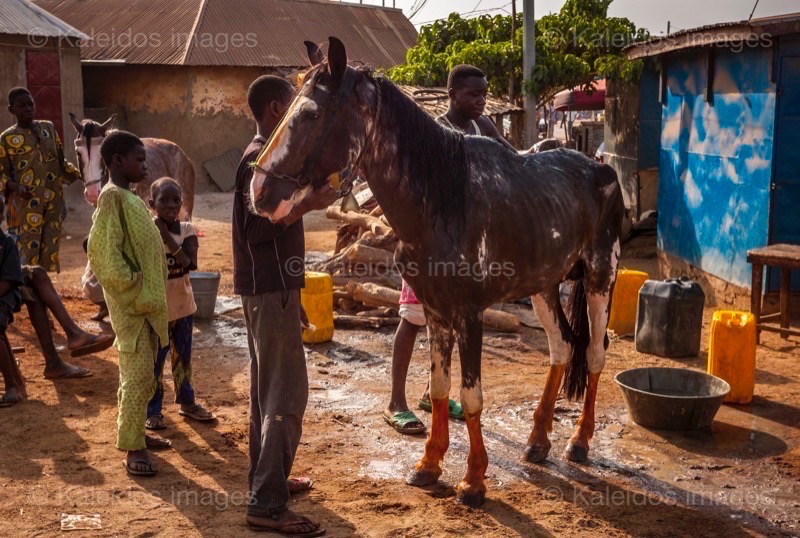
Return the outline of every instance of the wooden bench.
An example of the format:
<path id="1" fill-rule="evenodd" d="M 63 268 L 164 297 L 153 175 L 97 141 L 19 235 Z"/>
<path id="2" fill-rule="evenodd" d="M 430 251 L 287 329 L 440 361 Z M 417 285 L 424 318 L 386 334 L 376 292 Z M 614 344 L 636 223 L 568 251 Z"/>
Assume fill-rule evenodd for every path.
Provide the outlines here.
<path id="1" fill-rule="evenodd" d="M 789 328 L 789 306 L 791 273 L 793 269 L 800 269 L 800 245 L 777 244 L 749 250 L 747 254 L 747 261 L 752 264 L 751 311 L 755 318 L 757 330 L 757 343 L 760 343 L 760 331 L 779 332 L 782 338 L 787 338 L 791 335 L 800 337 L 800 330 L 793 330 Z M 781 280 L 780 289 L 780 312 L 761 317 L 763 278 L 763 268 L 765 266 L 780 267 Z M 779 318 L 779 327 L 763 323 L 774 318 Z"/>

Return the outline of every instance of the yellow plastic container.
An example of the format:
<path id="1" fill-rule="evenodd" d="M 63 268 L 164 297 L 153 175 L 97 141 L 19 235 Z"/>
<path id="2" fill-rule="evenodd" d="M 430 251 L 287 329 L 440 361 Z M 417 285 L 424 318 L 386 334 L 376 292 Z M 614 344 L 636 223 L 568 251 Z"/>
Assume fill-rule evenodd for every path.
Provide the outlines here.
<path id="1" fill-rule="evenodd" d="M 648 273 L 633 270 L 621 269 L 617 271 L 617 276 L 612 298 L 611 309 L 609 318 L 608 329 L 612 331 L 619 336 L 633 334 L 635 330 L 637 315 L 637 309 L 639 292 L 645 281 L 649 279 Z"/>
<path id="2" fill-rule="evenodd" d="M 754 391 L 756 340 L 756 324 L 754 316 L 748 312 L 720 310 L 714 312 L 711 327 L 707 372 L 728 382 L 731 387 L 731 392 L 725 397 L 724 402 L 744 404 L 751 402 Z"/>
<path id="3" fill-rule="evenodd" d="M 331 277 L 328 273 L 316 272 L 305 272 L 305 286 L 301 291 L 301 303 L 307 315 L 309 322 L 313 327 L 303 330 L 302 338 L 305 343 L 320 343 L 330 341 L 334 335 L 333 312 L 333 286 Z"/>

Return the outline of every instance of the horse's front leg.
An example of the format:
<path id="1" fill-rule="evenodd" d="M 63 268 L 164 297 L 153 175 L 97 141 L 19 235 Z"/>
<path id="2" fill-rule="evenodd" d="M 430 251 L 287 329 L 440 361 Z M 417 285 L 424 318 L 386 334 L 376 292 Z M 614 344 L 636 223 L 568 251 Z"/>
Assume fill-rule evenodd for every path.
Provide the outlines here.
<path id="1" fill-rule="evenodd" d="M 452 327 L 433 317 L 426 311 L 431 357 L 430 384 L 429 388 L 432 407 L 432 424 L 428 440 L 425 445 L 425 453 L 408 477 L 406 482 L 413 486 L 425 486 L 435 484 L 442 473 L 440 464 L 449 446 L 448 413 L 448 405 L 451 382 L 450 377 L 451 356 L 454 343 L 454 335 Z"/>
<path id="2" fill-rule="evenodd" d="M 488 457 L 483 441 L 480 421 L 483 405 L 481 377 L 482 322 L 480 313 L 475 313 L 464 321 L 458 336 L 458 341 L 462 373 L 461 401 L 465 416 L 470 442 L 470 447 L 467 462 L 467 472 L 457 488 L 457 501 L 472 507 L 478 507 L 484 503 L 486 490 L 484 478 L 488 465 Z"/>
<path id="3" fill-rule="evenodd" d="M 537 318 L 545 330 L 548 339 L 550 354 L 550 365 L 543 394 L 534 413 L 534 425 L 525 449 L 522 455 L 523 460 L 532 463 L 544 461 L 548 456 L 551 446 L 548 436 L 552 429 L 555 404 L 561 385 L 567 362 L 571 356 L 572 348 L 570 341 L 570 330 L 560 302 L 558 285 L 539 295 L 532 297 L 532 302 Z"/>

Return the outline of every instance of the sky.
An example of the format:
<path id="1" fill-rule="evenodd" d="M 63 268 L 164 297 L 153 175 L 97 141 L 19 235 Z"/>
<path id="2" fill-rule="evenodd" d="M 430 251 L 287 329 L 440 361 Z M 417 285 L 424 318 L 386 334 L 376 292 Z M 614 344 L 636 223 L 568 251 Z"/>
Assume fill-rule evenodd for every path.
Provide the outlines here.
<path id="1" fill-rule="evenodd" d="M 666 32 L 667 22 L 671 21 L 671 31 L 674 31 L 722 22 L 746 20 L 754 6 L 756 0 L 614 0 L 609 9 L 609 16 L 627 17 L 639 27 L 646 27 L 654 36 Z M 492 14 L 510 13 L 511 0 L 426 0 L 424 6 L 411 20 L 418 28 L 421 24 L 445 17 L 450 13 L 485 12 Z M 800 11 L 800 2 L 796 0 L 759 0 L 754 16 L 755 18 Z M 537 18 L 542 15 L 559 11 L 565 0 L 535 0 L 534 7 Z M 362 0 L 366 3 L 391 5 L 393 1 L 397 8 L 401 8 L 407 16 L 411 15 L 412 6 L 421 4 L 424 0 Z M 517 0 L 517 9 L 522 10 L 523 0 Z"/>

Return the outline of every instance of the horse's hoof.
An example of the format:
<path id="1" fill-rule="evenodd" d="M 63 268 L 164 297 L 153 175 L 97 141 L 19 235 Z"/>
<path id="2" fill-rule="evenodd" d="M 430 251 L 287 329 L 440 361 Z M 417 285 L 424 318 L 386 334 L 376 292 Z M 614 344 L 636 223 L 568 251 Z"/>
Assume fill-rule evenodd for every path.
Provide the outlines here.
<path id="1" fill-rule="evenodd" d="M 475 490 L 471 490 L 471 488 L 463 488 L 458 491 L 456 498 L 457 502 L 472 508 L 477 508 L 484 504 L 485 500 L 485 488 L 475 488 Z"/>
<path id="2" fill-rule="evenodd" d="M 436 483 L 441 473 L 436 473 L 432 471 L 417 470 L 413 470 L 408 476 L 406 480 L 406 484 L 417 487 L 429 486 Z"/>
<path id="3" fill-rule="evenodd" d="M 570 461 L 580 463 L 584 462 L 588 460 L 588 456 L 589 448 L 574 444 L 569 443 L 565 451 L 566 458 Z"/>
<path id="4" fill-rule="evenodd" d="M 538 463 L 544 461 L 547 457 L 550 450 L 550 446 L 542 445 L 527 445 L 522 455 L 522 460 L 531 463 Z"/>

